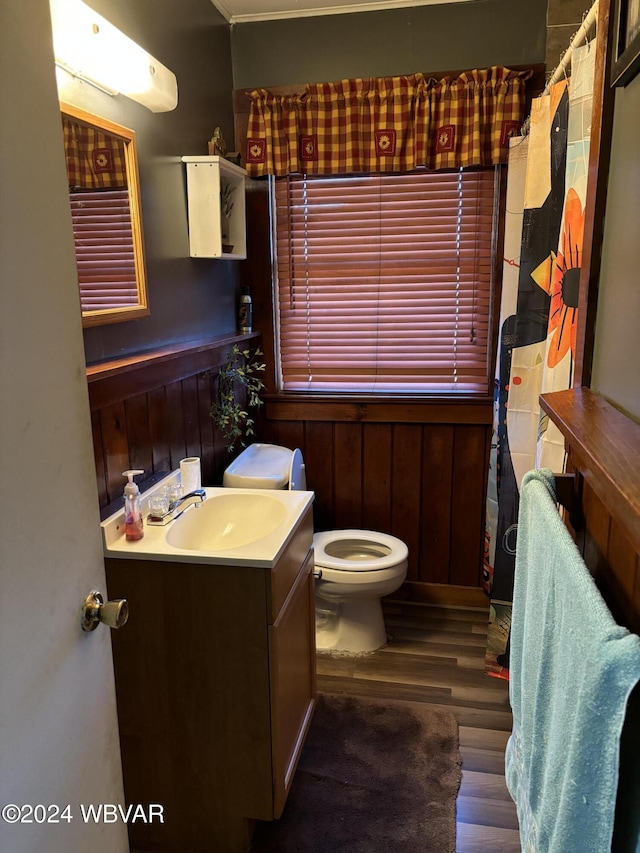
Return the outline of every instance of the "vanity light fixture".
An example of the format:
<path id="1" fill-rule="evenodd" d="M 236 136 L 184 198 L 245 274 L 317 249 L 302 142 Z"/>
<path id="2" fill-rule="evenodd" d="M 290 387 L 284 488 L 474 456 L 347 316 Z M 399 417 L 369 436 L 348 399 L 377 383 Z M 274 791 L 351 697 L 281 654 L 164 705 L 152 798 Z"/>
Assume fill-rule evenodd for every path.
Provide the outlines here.
<path id="1" fill-rule="evenodd" d="M 122 94 L 143 105 L 153 112 L 163 112 L 173 110 L 177 105 L 177 83 L 175 75 L 165 66 L 149 54 L 135 42 L 80 0 L 50 0 L 55 60 L 57 67 L 77 78 L 84 80 L 110 95 Z"/>

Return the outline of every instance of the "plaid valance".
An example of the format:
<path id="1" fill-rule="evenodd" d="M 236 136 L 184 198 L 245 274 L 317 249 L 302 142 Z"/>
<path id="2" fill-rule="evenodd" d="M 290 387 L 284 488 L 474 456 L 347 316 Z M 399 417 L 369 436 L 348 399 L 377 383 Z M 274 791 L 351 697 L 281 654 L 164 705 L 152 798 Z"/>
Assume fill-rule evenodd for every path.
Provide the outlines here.
<path id="1" fill-rule="evenodd" d="M 307 85 L 302 93 L 279 97 L 262 88 L 250 93 L 251 103 L 247 138 L 246 167 L 250 176 L 304 173 L 312 175 L 410 171 L 420 166 L 437 169 L 495 165 L 507 161 L 509 138 L 519 131 L 523 118 L 525 98 L 525 82 L 531 75 L 531 71 L 519 72 L 496 66 L 489 69 L 465 72 L 456 78 L 429 79 L 420 73 L 408 76 L 343 80 L 338 82 Z"/>
<path id="2" fill-rule="evenodd" d="M 114 189 L 127 187 L 124 140 L 114 136 L 63 115 L 62 119 L 64 135 L 64 143 L 69 187 L 95 190 L 103 188 Z"/>

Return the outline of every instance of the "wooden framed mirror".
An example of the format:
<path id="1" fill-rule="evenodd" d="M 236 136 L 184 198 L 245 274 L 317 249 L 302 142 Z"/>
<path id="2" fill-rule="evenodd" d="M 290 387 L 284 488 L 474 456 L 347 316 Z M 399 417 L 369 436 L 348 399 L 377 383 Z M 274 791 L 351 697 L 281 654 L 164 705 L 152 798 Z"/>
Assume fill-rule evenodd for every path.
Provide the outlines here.
<path id="1" fill-rule="evenodd" d="M 82 313 L 83 327 L 96 326 L 138 318 L 149 314 L 144 256 L 137 156 L 134 131 L 61 101 L 61 109 L 67 170 Z"/>

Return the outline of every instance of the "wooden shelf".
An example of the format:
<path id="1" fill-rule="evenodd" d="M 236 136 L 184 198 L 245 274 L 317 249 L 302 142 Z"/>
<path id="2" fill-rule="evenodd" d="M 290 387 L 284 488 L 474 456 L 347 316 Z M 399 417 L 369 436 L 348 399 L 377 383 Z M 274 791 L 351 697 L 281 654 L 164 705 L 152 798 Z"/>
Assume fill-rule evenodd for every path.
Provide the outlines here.
<path id="1" fill-rule="evenodd" d="M 140 353 L 91 365 L 86 368 L 91 411 L 94 411 L 125 399 L 136 394 L 146 393 L 153 389 L 215 367 L 223 363 L 231 347 L 236 343 L 243 347 L 254 347 L 261 336 L 259 332 L 235 334 L 174 344 L 144 353 Z"/>
<path id="2" fill-rule="evenodd" d="M 597 394 L 586 388 L 569 389 L 540 395 L 540 405 L 563 434 L 567 451 L 574 465 L 625 531 L 636 550 L 640 553 L 640 426 Z"/>

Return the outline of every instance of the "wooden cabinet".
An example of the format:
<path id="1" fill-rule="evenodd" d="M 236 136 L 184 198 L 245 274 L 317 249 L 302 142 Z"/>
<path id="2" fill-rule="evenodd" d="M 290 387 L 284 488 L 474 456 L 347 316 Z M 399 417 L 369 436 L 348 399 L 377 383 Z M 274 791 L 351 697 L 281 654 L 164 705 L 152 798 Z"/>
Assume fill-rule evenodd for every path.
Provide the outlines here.
<path id="1" fill-rule="evenodd" d="M 246 172 L 242 168 L 220 156 L 183 156 L 182 161 L 186 164 L 190 257 L 240 259 L 246 258 L 245 186 Z"/>
<path id="2" fill-rule="evenodd" d="M 126 626 L 112 635 L 126 803 L 157 803 L 164 808 L 164 823 L 129 824 L 132 847 L 207 853 L 239 853 L 249 847 L 253 819 L 272 820 L 282 812 L 315 705 L 315 634 L 312 543 L 312 516 L 309 508 L 273 569 L 106 558 L 109 597 L 128 598 L 131 616 Z"/>

